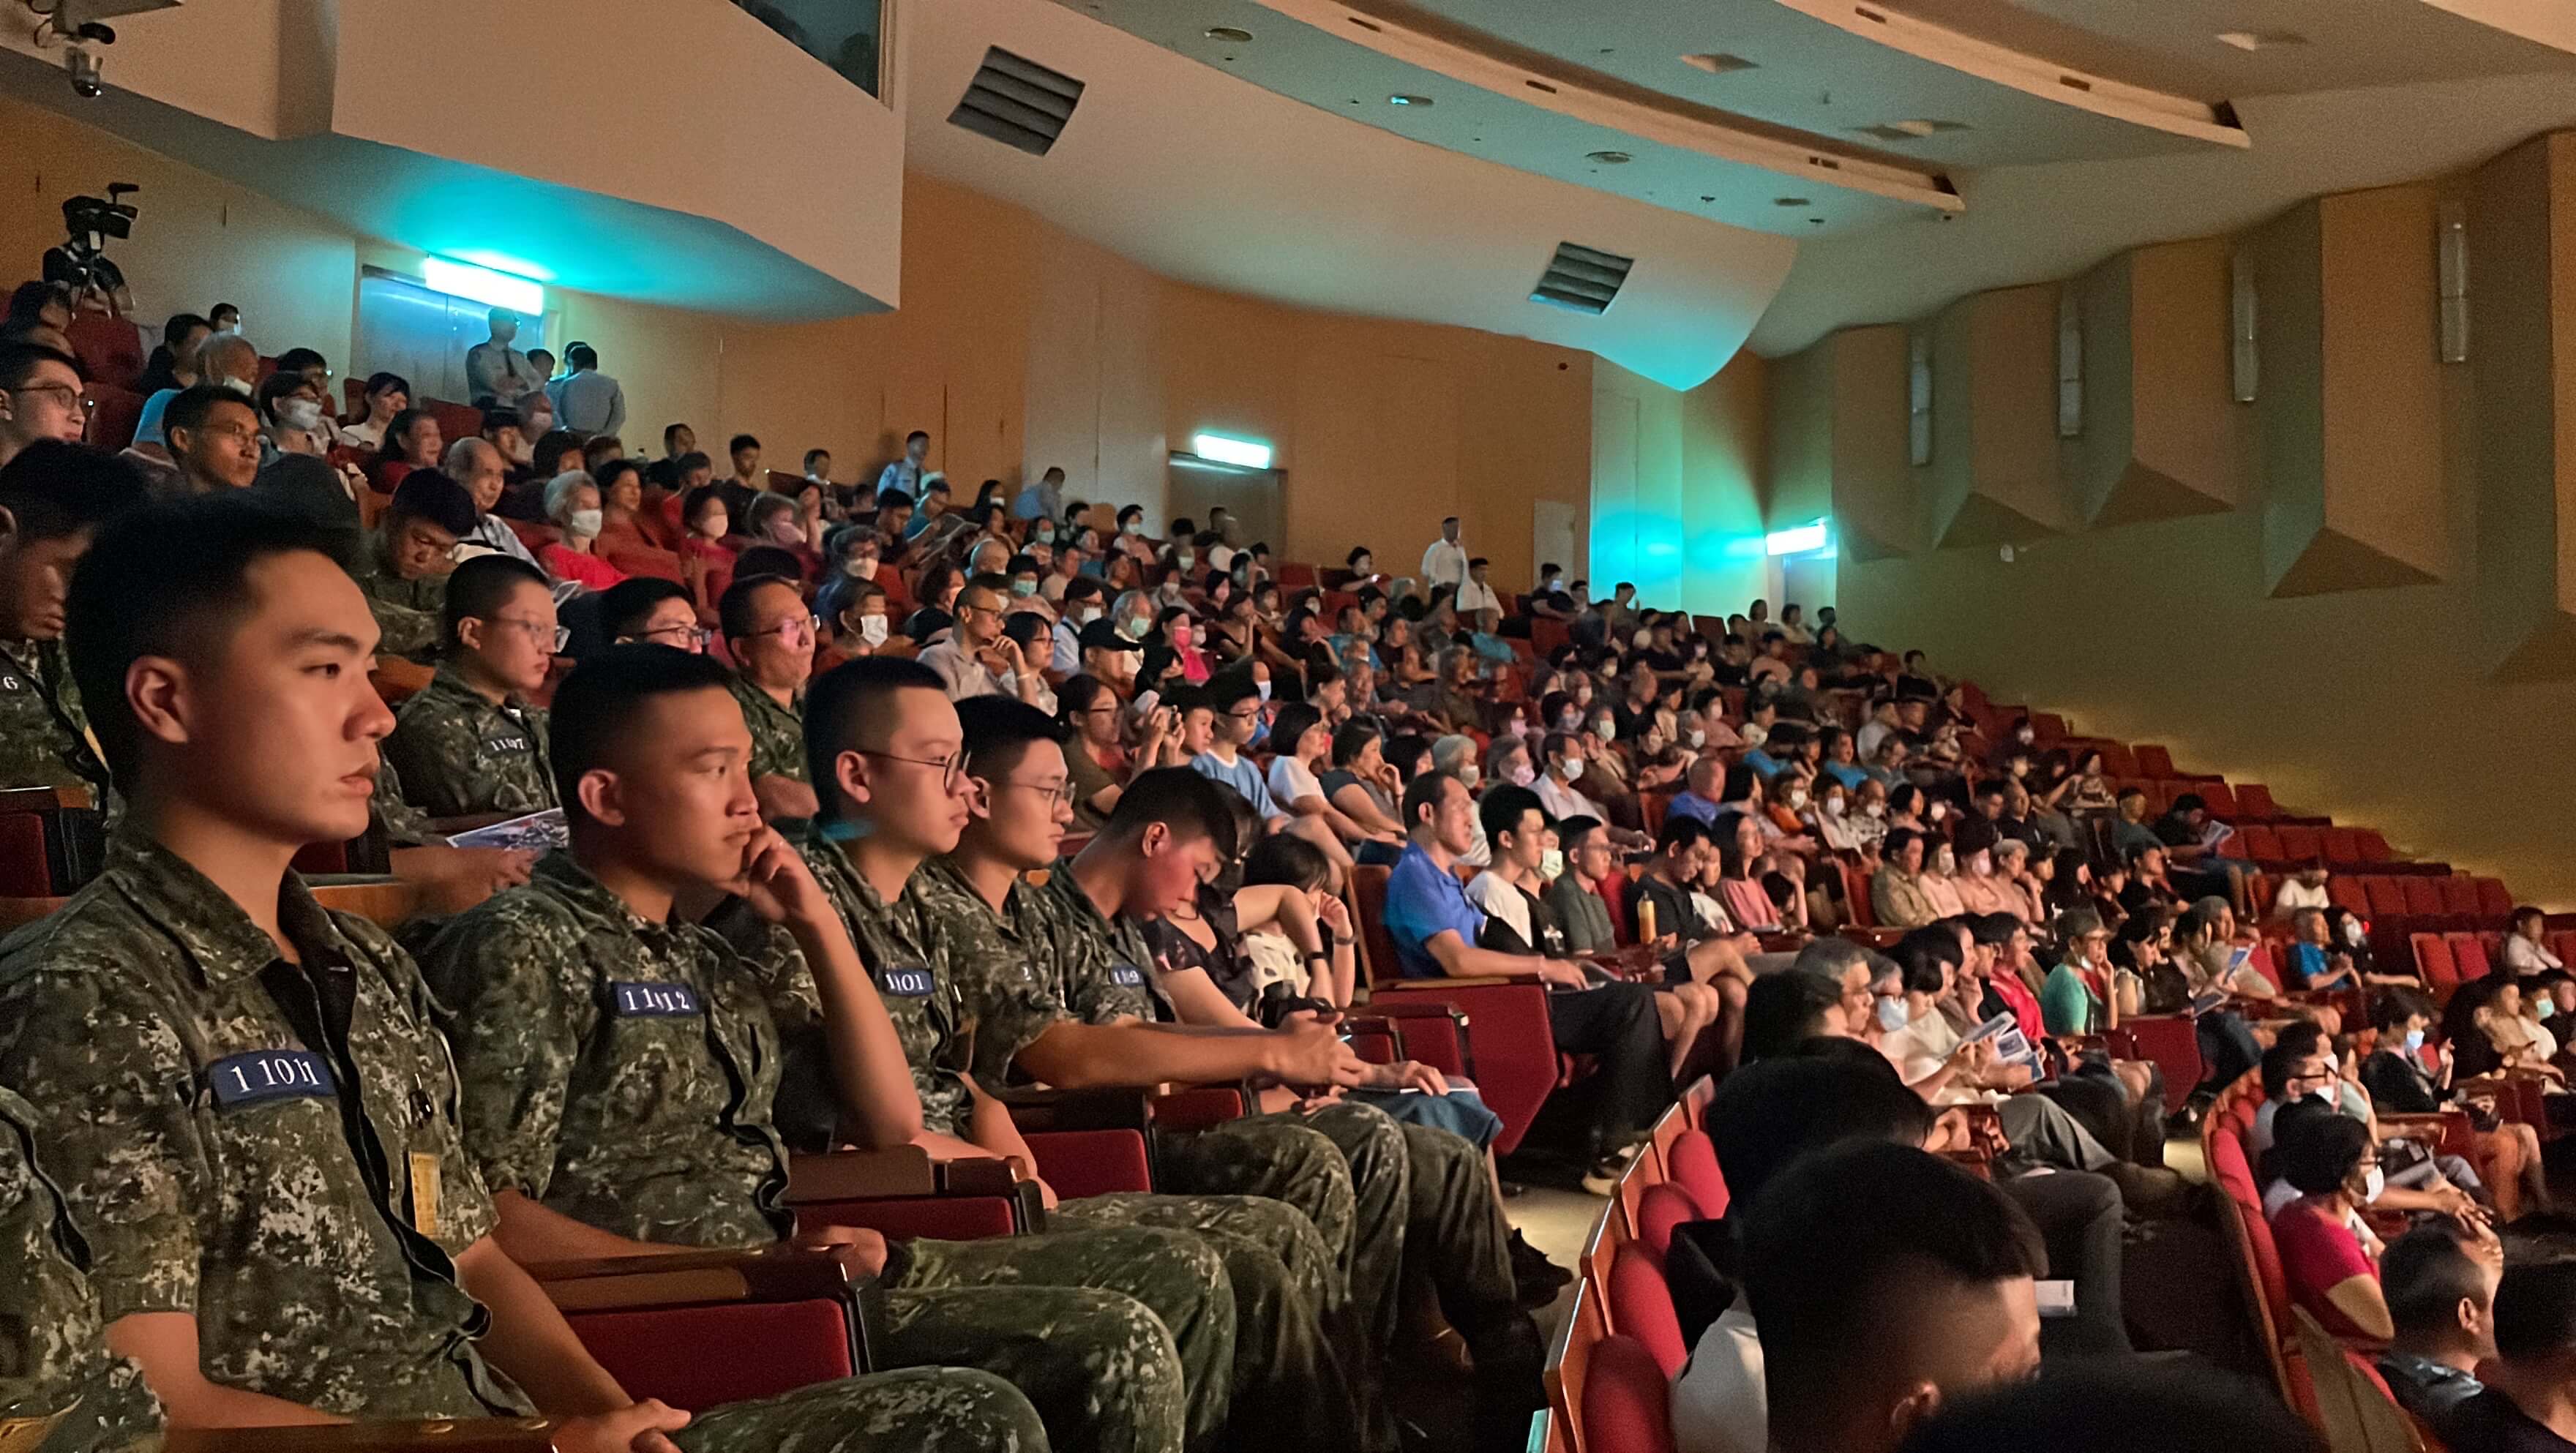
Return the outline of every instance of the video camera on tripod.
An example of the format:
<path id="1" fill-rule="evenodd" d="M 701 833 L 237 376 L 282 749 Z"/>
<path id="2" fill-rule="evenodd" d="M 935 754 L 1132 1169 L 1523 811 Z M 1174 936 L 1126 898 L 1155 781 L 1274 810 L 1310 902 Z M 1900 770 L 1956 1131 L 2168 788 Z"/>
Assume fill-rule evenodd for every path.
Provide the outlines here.
<path id="1" fill-rule="evenodd" d="M 141 189 L 137 184 L 117 182 L 106 187 L 107 197 L 75 196 L 61 204 L 67 231 L 66 243 L 47 250 L 42 259 L 42 280 L 71 289 L 75 301 L 92 294 L 103 300 L 111 314 L 122 317 L 131 311 L 132 299 L 121 269 L 104 254 L 107 240 L 128 238 L 139 208 L 121 199 Z"/>

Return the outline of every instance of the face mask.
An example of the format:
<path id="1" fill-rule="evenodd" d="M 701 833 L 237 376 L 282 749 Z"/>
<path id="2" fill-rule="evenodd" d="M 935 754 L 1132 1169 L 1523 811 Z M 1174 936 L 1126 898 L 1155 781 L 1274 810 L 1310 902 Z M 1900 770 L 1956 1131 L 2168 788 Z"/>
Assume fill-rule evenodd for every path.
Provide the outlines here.
<path id="1" fill-rule="evenodd" d="M 1513 785 L 1526 788 L 1535 781 L 1536 771 L 1529 763 L 1523 762 L 1511 768 L 1507 775 Z"/>
<path id="2" fill-rule="evenodd" d="M 1946 816 L 1947 809 L 1946 804 L 1936 802 L 1929 808 L 1928 820 L 1935 823 L 1942 821 Z"/>
<path id="3" fill-rule="evenodd" d="M 1176 648 L 1186 649 L 1192 642 L 1192 628 L 1187 625 L 1175 623 L 1169 631 L 1171 644 Z"/>
<path id="4" fill-rule="evenodd" d="M 603 521 L 603 511 L 596 509 L 571 511 L 566 527 L 575 535 L 594 538 L 601 532 Z"/>
<path id="5" fill-rule="evenodd" d="M 1075 612 L 1075 619 L 1078 624 L 1086 625 L 1100 618 L 1103 613 L 1101 609 L 1095 606 L 1081 606 Z"/>
<path id="6" fill-rule="evenodd" d="M 1116 656 L 1122 675 L 1132 678 L 1141 671 L 1142 652 L 1122 652 Z"/>
<path id="7" fill-rule="evenodd" d="M 280 421 L 285 427 L 306 432 L 316 431 L 320 426 L 322 415 L 321 405 L 316 401 L 298 398 L 281 401 L 278 409 Z"/>
<path id="8" fill-rule="evenodd" d="M 1876 1016 L 1879 1027 L 1885 1032 L 1895 1032 L 1903 1030 L 1909 1021 L 1905 1003 L 1901 998 L 1883 997 L 1877 1000 Z"/>
<path id="9" fill-rule="evenodd" d="M 888 618 L 883 615 L 868 615 L 860 618 L 858 624 L 860 638 L 871 647 L 882 645 L 888 637 Z"/>
<path id="10" fill-rule="evenodd" d="M 862 580 L 872 580 L 877 570 L 879 564 L 874 556 L 861 556 L 844 561 L 843 572 L 849 577 Z"/>
<path id="11" fill-rule="evenodd" d="M 2334 1085 L 2327 1084 L 2308 1091 L 2309 1098 L 2330 1107 L 2336 1106 L 2339 1102 L 2339 1096 Z"/>
<path id="12" fill-rule="evenodd" d="M 1179 569 L 1185 572 L 1193 568 L 1195 564 L 1195 555 L 1191 552 L 1181 552 L 1175 556 L 1175 562 Z"/>
<path id="13" fill-rule="evenodd" d="M 1990 876 L 1995 868 L 1992 859 L 1981 854 L 1970 860 L 1970 869 L 1973 874 L 1980 877 Z"/>
<path id="14" fill-rule="evenodd" d="M 1023 598 L 1036 595 L 1038 584 L 1035 580 L 1014 580 L 1011 587 L 1014 596 Z"/>
<path id="15" fill-rule="evenodd" d="M 2404 1039 L 2405 1052 L 2411 1056 L 2418 1054 L 2423 1046 L 2426 1037 L 2425 1030 L 2417 1029 L 2408 1031 Z"/>
<path id="16" fill-rule="evenodd" d="M 1805 808 L 1810 799 L 1808 791 L 1803 788 L 1792 787 L 1787 794 L 1787 804 L 1793 810 L 1799 810 Z"/>
<path id="17" fill-rule="evenodd" d="M 784 521 L 772 526 L 772 539 L 781 545 L 791 545 L 799 543 L 803 540 L 803 533 L 794 523 Z"/>
<path id="18" fill-rule="evenodd" d="M 1564 760 L 1552 763 L 1552 768 L 1559 778 L 1570 783 L 1580 776 L 1583 767 L 1579 760 Z"/>
<path id="19" fill-rule="evenodd" d="M 1885 803 L 1871 802 L 1864 807 L 1865 815 L 1871 818 L 1883 818 L 1886 813 Z"/>
<path id="20" fill-rule="evenodd" d="M 1543 854 L 1539 872 L 1544 879 L 1555 880 L 1563 875 L 1565 868 L 1565 857 L 1560 849 L 1547 849 Z"/>
<path id="21" fill-rule="evenodd" d="M 1520 718 L 1513 718 L 1506 724 L 1505 731 L 1506 735 L 1517 737 L 1526 735 L 1527 729 L 1525 720 Z"/>
<path id="22" fill-rule="evenodd" d="M 2385 1177 L 2383 1172 L 2376 1164 L 2367 1171 L 2362 1197 L 2365 1203 L 2374 1203 L 2379 1200 L 2385 1188 Z"/>
<path id="23" fill-rule="evenodd" d="M 1704 729 L 1694 728 L 1687 733 L 1688 744 L 1694 749 L 1702 748 L 1706 739 L 1706 733 Z"/>
<path id="24" fill-rule="evenodd" d="M 1616 719 L 1604 717 L 1594 721 L 1593 732 L 1596 737 L 1604 741 L 1612 740 L 1616 734 Z"/>
<path id="25" fill-rule="evenodd" d="M 1257 699 L 1266 704 L 1270 701 L 1272 692 L 1272 683 L 1268 681 L 1255 682 Z"/>
<path id="26" fill-rule="evenodd" d="M 1121 526 L 1121 534 L 1132 537 L 1141 536 L 1142 532 L 1141 522 L 1130 522 Z"/>
<path id="27" fill-rule="evenodd" d="M 1948 876 L 1955 873 L 1956 869 L 1955 855 L 1945 851 L 1935 856 L 1932 861 L 1932 870 L 1939 875 Z"/>
<path id="28" fill-rule="evenodd" d="M 1824 801 L 1822 810 L 1826 815 L 1838 817 L 1844 815 L 1846 808 L 1846 800 L 1839 796 L 1828 796 Z"/>
<path id="29" fill-rule="evenodd" d="M 1056 538 L 1054 530 L 1048 526 L 1038 526 L 1032 533 L 1032 539 L 1038 543 L 1052 544 Z"/>
<path id="30" fill-rule="evenodd" d="M 246 398 L 252 397 L 254 392 L 252 385 L 243 381 L 229 378 L 213 380 L 219 386 Z"/>
<path id="31" fill-rule="evenodd" d="M 1476 763 L 1467 763 L 1460 766 L 1455 774 L 1460 782 L 1472 791 L 1481 779 L 1481 769 Z"/>
<path id="32" fill-rule="evenodd" d="M 1150 632 L 1152 624 L 1150 617 L 1130 618 L 1124 633 L 1129 639 L 1141 639 Z"/>
<path id="33" fill-rule="evenodd" d="M 2537 1018 L 2545 1020 L 2553 1017 L 2555 1011 L 2553 1001 L 2545 997 L 2536 1000 L 2535 1013 Z"/>
<path id="34" fill-rule="evenodd" d="M 1569 710 L 1559 713 L 1558 730 L 1570 733 L 1579 729 L 1581 720 L 1579 712 Z"/>

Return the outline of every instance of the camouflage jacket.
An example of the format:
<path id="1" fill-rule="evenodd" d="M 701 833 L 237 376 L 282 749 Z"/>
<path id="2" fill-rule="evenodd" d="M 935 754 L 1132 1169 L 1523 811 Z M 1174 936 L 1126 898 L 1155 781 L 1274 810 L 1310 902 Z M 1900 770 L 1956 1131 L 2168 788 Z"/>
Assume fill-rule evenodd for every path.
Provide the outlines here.
<path id="1" fill-rule="evenodd" d="M 447 577 L 444 573 L 403 580 L 384 559 L 381 530 L 371 542 L 361 573 L 356 576 L 380 632 L 379 651 L 425 662 L 431 658 L 440 643 Z"/>
<path id="2" fill-rule="evenodd" d="M 461 1288 L 453 1259 L 492 1229 L 495 1211 L 460 1141 L 455 1065 L 434 1026 L 431 998 L 412 961 L 370 922 L 324 910 L 292 872 L 281 882 L 280 920 L 301 964 L 287 963 L 267 934 L 191 864 L 131 830 L 112 838 L 106 870 L 56 912 L 0 942 L 0 1082 L 52 1107 L 40 1142 L 92 1253 L 91 1279 L 106 1323 L 137 1312 L 192 1312 L 210 1379 L 347 1416 L 437 1417 L 525 1411 L 524 1395 L 481 1361 L 474 1345 L 490 1315 Z"/>
<path id="3" fill-rule="evenodd" d="M 107 771 L 88 740 L 86 719 L 60 641 L 0 642 L 0 789 L 39 786 L 87 786 L 101 802 L 106 801 Z"/>
<path id="4" fill-rule="evenodd" d="M 975 1025 L 960 996 L 955 963 L 944 951 L 918 893 L 926 873 L 916 870 L 904 893 L 890 905 L 858 871 L 822 823 L 810 825 L 802 852 L 836 908 L 863 963 L 870 972 L 904 1048 L 928 1130 L 962 1136 L 973 1105 L 964 1075 L 971 1070 Z M 791 1059 L 801 1061 L 822 1052 L 818 1003 L 814 1011 L 818 1029 L 805 1044 L 791 1044 Z M 811 1131 L 801 1129 L 790 1137 L 802 1144 Z M 809 975 L 802 993 L 814 994 Z"/>
<path id="5" fill-rule="evenodd" d="M 121 1447 L 159 1431 L 159 1410 L 135 1366 L 106 1352 L 98 1306 L 83 1274 L 89 1255 L 86 1243 L 70 1222 L 60 1191 L 36 1164 L 34 1146 L 38 1118 L 32 1106 L 8 1091 L 0 1090 L 0 1260 L 10 1271 L 0 1278 L 0 1448 L 28 1446 L 11 1440 L 34 1437 L 36 1426 L 55 1423 L 48 1449 L 64 1453 Z"/>
<path id="6" fill-rule="evenodd" d="M 408 802 L 403 793 L 400 779 L 390 762 L 380 761 L 370 799 L 370 809 L 376 823 L 384 829 L 389 847 L 396 848 L 443 844 L 447 839 L 435 829 L 426 815 Z"/>
<path id="7" fill-rule="evenodd" d="M 433 819 L 497 812 L 516 815 L 558 806 L 550 764 L 547 712 L 518 702 L 496 706 L 469 686 L 451 667 L 442 665 L 428 684 L 398 708 L 396 728 L 383 744 L 383 755 L 399 775 L 404 798 Z"/>
<path id="8" fill-rule="evenodd" d="M 779 1037 L 758 984 L 721 937 L 694 924 L 643 921 L 563 850 L 541 858 L 529 884 L 500 894 L 447 924 L 421 955 L 465 1083 L 463 1123 L 468 1154 L 491 1187 L 519 1191 L 576 1221 L 640 1240 L 720 1246 L 772 1242 L 793 1228 L 784 1207 L 786 1156 L 769 1118 L 781 1059 Z"/>
<path id="9" fill-rule="evenodd" d="M 755 779 L 770 775 L 806 782 L 808 774 L 801 714 L 803 703 L 800 695 L 791 707 L 782 707 L 763 689 L 737 673 L 730 682 L 730 689 L 740 704 L 753 742 L 748 772 Z"/>
<path id="10" fill-rule="evenodd" d="M 919 874 L 907 896 L 920 895 L 936 940 L 954 965 L 965 1012 L 978 1026 L 973 1064 L 977 1075 L 996 1085 L 1028 1078 L 1012 1072 L 1017 1055 L 1057 1021 L 1105 1024 L 1127 1019 L 1170 1020 L 1151 967 L 1155 960 L 1139 929 L 1127 919 L 1107 920 L 1073 882 L 1068 863 L 1058 862 L 1043 882 L 1015 881 L 998 915 L 975 893 L 952 862 L 940 858 Z"/>

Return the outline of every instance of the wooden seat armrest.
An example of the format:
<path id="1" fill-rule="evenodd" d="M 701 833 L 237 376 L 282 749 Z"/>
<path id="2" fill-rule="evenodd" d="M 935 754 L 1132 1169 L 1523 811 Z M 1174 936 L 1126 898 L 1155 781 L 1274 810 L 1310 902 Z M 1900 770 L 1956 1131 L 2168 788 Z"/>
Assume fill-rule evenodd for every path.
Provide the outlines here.
<path id="1" fill-rule="evenodd" d="M 1383 1003 L 1377 1001 L 1373 987 L 1372 997 L 1365 1006 L 1370 1013 L 1387 1018 L 1435 1018 L 1440 1017 L 1463 1018 L 1463 1012 L 1448 1004 L 1437 1002 L 1419 1002 L 1401 999 L 1393 999 Z"/>
<path id="2" fill-rule="evenodd" d="M 1398 1027 L 1390 1016 L 1345 1014 L 1337 1026 L 1346 1034 L 1376 1034 L 1392 1036 L 1399 1034 Z"/>
<path id="3" fill-rule="evenodd" d="M 794 1301 L 846 1297 L 854 1284 L 873 1278 L 859 1266 L 857 1247 L 806 1249 L 781 1245 L 748 1249 L 702 1249 L 668 1254 L 528 1263 L 524 1268 L 562 1312 L 590 1312 L 684 1304 Z"/>
<path id="4" fill-rule="evenodd" d="M 881 1150 L 844 1150 L 818 1154 L 802 1153 L 790 1157 L 788 1204 L 949 1195 L 1014 1194 L 1019 1175 L 1007 1160 L 991 1157 L 974 1157 L 943 1161 L 933 1160 L 922 1147 L 905 1145 Z"/>
<path id="5" fill-rule="evenodd" d="M 1149 1123 L 1148 1105 L 1149 1089 L 1139 1086 L 1106 1086 L 1080 1089 L 1024 1087 L 1005 1088 L 996 1094 L 1022 1132 L 1039 1132 L 1120 1129 L 1144 1130 Z"/>
<path id="6" fill-rule="evenodd" d="M 341 1425 L 169 1430 L 162 1438 L 164 1453 L 551 1453 L 555 1419 L 541 1417 L 513 1419 L 446 1419 L 407 1421 L 372 1421 Z"/>
<path id="7" fill-rule="evenodd" d="M 1544 986 L 1546 981 L 1533 972 L 1491 977 L 1406 979 L 1382 981 L 1372 986 L 1372 995 L 1453 992 L 1465 988 L 1517 985 Z"/>
<path id="8" fill-rule="evenodd" d="M 0 790 L 0 813 L 15 813 L 63 810 L 92 810 L 96 805 L 90 789 L 82 786 L 33 786 Z"/>

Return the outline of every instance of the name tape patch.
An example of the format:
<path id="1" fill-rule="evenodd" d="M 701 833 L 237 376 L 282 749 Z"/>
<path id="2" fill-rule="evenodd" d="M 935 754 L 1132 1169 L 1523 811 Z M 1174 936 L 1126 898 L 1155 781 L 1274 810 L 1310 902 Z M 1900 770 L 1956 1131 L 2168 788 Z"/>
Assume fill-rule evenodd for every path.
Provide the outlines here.
<path id="1" fill-rule="evenodd" d="M 523 752 L 529 750 L 529 740 L 522 736 L 507 736 L 488 739 L 484 742 L 484 749 L 489 752 Z"/>
<path id="2" fill-rule="evenodd" d="M 1146 981 L 1143 973 L 1134 963 L 1120 962 L 1112 965 L 1109 971 L 1112 982 L 1122 987 L 1141 988 L 1145 986 Z"/>
<path id="3" fill-rule="evenodd" d="M 902 997 L 922 998 L 931 996 L 935 990 L 935 978 L 929 969 L 921 967 L 901 967 L 884 969 L 881 976 L 881 987 L 885 993 Z"/>
<path id="4" fill-rule="evenodd" d="M 208 1068 L 208 1079 L 218 1107 L 227 1110 L 245 1108 L 291 1098 L 335 1098 L 337 1086 L 326 1059 L 310 1051 L 281 1049 L 249 1052 L 223 1057 Z"/>
<path id="5" fill-rule="evenodd" d="M 611 1012 L 618 1017 L 697 1017 L 703 1015 L 703 1007 L 694 989 L 684 984 L 653 982 L 611 982 Z"/>

